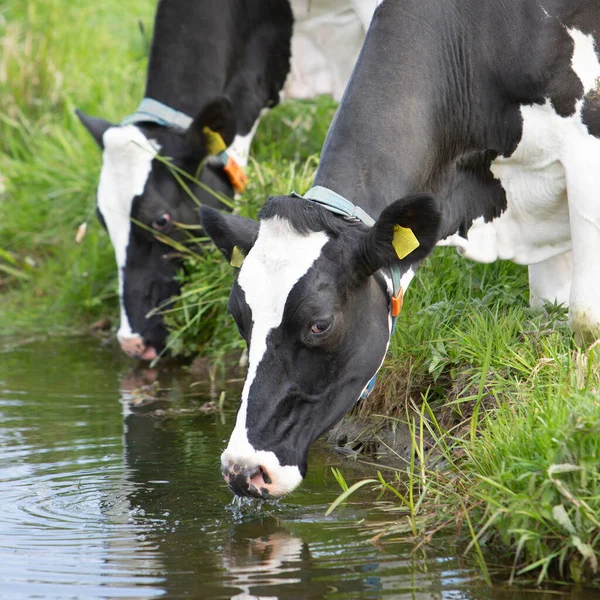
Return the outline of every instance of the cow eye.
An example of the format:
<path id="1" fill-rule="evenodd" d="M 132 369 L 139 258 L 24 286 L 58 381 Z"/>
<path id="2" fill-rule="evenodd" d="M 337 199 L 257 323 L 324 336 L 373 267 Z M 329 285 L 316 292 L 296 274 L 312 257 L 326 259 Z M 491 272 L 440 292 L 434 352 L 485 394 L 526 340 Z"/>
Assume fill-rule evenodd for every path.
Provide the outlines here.
<path id="1" fill-rule="evenodd" d="M 332 319 L 322 319 L 324 320 L 319 320 L 314 323 L 311 327 L 311 334 L 318 336 L 328 332 L 331 327 L 332 323 Z"/>
<path id="2" fill-rule="evenodd" d="M 163 213 L 154 219 L 152 226 L 155 229 L 160 231 L 165 229 L 169 225 L 171 221 L 169 214 Z"/>

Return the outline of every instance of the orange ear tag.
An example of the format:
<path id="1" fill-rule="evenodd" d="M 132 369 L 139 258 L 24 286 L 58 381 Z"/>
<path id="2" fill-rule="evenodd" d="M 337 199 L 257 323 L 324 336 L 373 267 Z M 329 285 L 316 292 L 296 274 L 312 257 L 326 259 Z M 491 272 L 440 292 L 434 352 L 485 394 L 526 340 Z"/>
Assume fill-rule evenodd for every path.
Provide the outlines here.
<path id="1" fill-rule="evenodd" d="M 403 288 L 400 288 L 398 292 L 397 296 L 392 296 L 391 301 L 391 316 L 394 318 L 398 317 L 402 308 L 404 292 Z"/>
<path id="2" fill-rule="evenodd" d="M 243 170 L 235 160 L 230 155 L 225 166 L 224 165 L 224 170 L 236 192 L 241 193 L 244 191 L 247 185 L 247 176 Z"/>

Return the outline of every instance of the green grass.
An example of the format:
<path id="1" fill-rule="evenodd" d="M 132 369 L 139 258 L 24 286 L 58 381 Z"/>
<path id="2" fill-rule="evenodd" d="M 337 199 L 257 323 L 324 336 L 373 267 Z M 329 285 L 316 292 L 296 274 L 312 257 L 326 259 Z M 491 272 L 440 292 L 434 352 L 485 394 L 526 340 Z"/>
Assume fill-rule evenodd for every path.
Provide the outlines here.
<path id="1" fill-rule="evenodd" d="M 68 331 L 82 327 L 92 318 L 108 312 L 115 314 L 115 266 L 108 238 L 94 218 L 95 193 L 100 167 L 101 153 L 74 114 L 75 107 L 117 121 L 135 107 L 143 91 L 147 42 L 138 29 L 138 19 L 151 26 L 155 3 L 145 0 L 123 3 L 112 0 L 98 4 L 82 0 L 49 0 L 44 2 L 5 2 L 0 10 L 0 173 L 2 184 L 0 194 L 0 249 L 0 292 L 3 333 L 26 330 Z M 78 226 L 87 219 L 89 223 L 88 235 L 80 246 L 74 242 Z"/>
<path id="2" fill-rule="evenodd" d="M 494 575 L 492 557 L 504 556 L 513 567 L 509 577 L 572 580 L 598 583 L 597 562 L 600 549 L 600 484 L 598 475 L 600 418 L 598 349 L 578 351 L 565 324 L 565 312 L 550 306 L 545 314 L 527 308 L 527 270 L 511 264 L 476 265 L 459 258 L 452 249 L 438 249 L 422 266 L 408 292 L 401 317 L 374 395 L 362 412 L 383 415 L 392 426 L 409 427 L 414 441 L 404 469 L 367 484 L 397 501 L 395 524 L 372 532 L 384 539 L 400 535 L 425 544 L 444 528 L 458 531 L 465 552 L 474 553 L 486 578 Z M 92 2 L 88 0 L 49 0 L 42 2 L 6 0 L 0 11 L 0 333 L 78 332 L 100 316 L 117 317 L 115 265 L 110 241 L 93 216 L 101 153 L 74 115 L 74 107 L 117 122 L 134 109 L 143 92 L 148 39 L 139 32 L 138 19 L 150 31 L 155 2 L 145 0 Z M 253 144 L 248 190 L 235 210 L 253 218 L 268 195 L 308 189 L 335 104 L 326 98 L 315 102 L 295 102 L 276 108 L 263 121 Z M 166 314 L 175 355 L 202 353 L 215 357 L 243 347 L 226 307 L 233 271 L 215 250 L 200 256 L 190 254 L 180 278 L 184 288 L 177 306 Z M 77 227 L 88 220 L 88 234 L 80 245 L 75 242 Z M 343 465 L 338 478 L 346 493 L 355 488 L 343 479 Z"/>

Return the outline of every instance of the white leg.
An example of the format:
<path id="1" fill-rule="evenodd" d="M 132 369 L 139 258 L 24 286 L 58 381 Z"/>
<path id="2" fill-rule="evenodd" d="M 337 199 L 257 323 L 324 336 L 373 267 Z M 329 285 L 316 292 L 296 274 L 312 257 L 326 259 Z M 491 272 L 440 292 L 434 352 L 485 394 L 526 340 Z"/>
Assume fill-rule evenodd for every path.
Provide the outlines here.
<path id="1" fill-rule="evenodd" d="M 581 137 L 575 151 L 571 155 L 574 160 L 569 164 L 565 164 L 572 241 L 573 273 L 569 304 L 570 308 L 569 321 L 575 333 L 577 343 L 582 345 L 600 338 L 600 199 L 599 195 L 600 185 L 600 140 L 589 136 Z"/>
<path id="2" fill-rule="evenodd" d="M 311 98 L 323 94 L 332 95 L 335 99 L 340 100 L 357 58 L 369 23 L 376 5 L 376 0 L 292 0 L 291 4 L 295 20 L 292 47 L 291 70 L 285 85 L 283 94 L 285 98 Z"/>
<path id="3" fill-rule="evenodd" d="M 351 3 L 363 26 L 366 33 L 368 29 L 375 10 L 382 0 L 351 0 Z"/>
<path id="4" fill-rule="evenodd" d="M 568 252 L 563 254 L 529 266 L 530 305 L 534 308 L 542 308 L 545 302 L 560 304 L 568 307 L 571 284 L 572 272 L 572 253 Z"/>
<path id="5" fill-rule="evenodd" d="M 591 134 L 582 119 L 583 100 L 576 104 L 577 111 L 571 120 L 568 132 L 564 135 L 561 147 L 563 155 L 562 162 L 565 169 L 571 232 L 573 261 L 573 275 L 570 296 L 569 321 L 575 333 L 576 342 L 582 346 L 600 337 L 600 140 Z M 598 98 L 600 75 L 600 62 L 593 37 L 575 29 L 567 29 L 573 39 L 574 47 L 571 66 L 581 81 L 588 100 L 598 105 Z"/>

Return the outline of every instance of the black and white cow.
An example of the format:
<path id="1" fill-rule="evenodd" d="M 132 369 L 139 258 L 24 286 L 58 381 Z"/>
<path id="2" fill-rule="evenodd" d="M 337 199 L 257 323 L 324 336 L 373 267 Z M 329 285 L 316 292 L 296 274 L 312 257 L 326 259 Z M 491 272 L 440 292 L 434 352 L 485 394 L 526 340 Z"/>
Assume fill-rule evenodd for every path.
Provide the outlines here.
<path id="1" fill-rule="evenodd" d="M 355 61 L 376 0 L 216 0 L 161 0 L 158 4 L 144 99 L 137 112 L 118 125 L 77 113 L 104 153 L 97 200 L 98 215 L 109 233 L 115 252 L 119 278 L 120 326 L 117 335 L 123 350 L 134 357 L 152 361 L 165 345 L 166 331 L 161 314 L 148 314 L 180 290 L 174 277 L 181 264 L 169 246 L 154 238 L 152 229 L 181 242 L 183 235 L 174 224 L 199 225 L 196 205 L 156 155 L 172 158 L 175 166 L 194 176 L 208 152 L 205 127 L 221 135 L 228 153 L 208 160 L 199 177 L 206 186 L 229 197 L 233 196 L 232 178 L 237 175 L 223 165 L 232 158 L 238 170 L 245 167 L 256 123 L 262 110 L 278 103 L 284 81 L 286 97 L 310 97 L 324 92 L 339 97 Z M 213 195 L 188 181 L 191 190 L 201 203 L 222 208 Z M 289 78 L 291 41 L 294 45 L 293 66 Z M 293 11 L 298 31 L 292 40 Z"/>
<path id="2" fill-rule="evenodd" d="M 462 255 L 485 262 L 501 258 L 529 265 L 532 304 L 545 300 L 569 303 L 570 322 L 580 342 L 598 337 L 600 316 L 600 4 L 596 0 L 384 0 L 376 11 L 350 82 L 329 132 L 309 200 L 292 196 L 268 198 L 257 223 L 234 220 L 207 208 L 202 210 L 203 226 L 227 258 L 236 246 L 246 256 L 230 295 L 230 309 L 249 348 L 249 367 L 234 431 L 221 460 L 224 475 L 235 494 L 278 497 L 292 491 L 306 474 L 308 446 L 352 407 L 382 363 L 402 296 L 420 263 L 436 244 L 457 246 Z M 335 213 L 348 200 L 376 219 L 373 227 Z"/>
<path id="3" fill-rule="evenodd" d="M 197 207 L 157 155 L 169 157 L 175 166 L 194 176 L 208 153 L 205 127 L 220 135 L 230 155 L 241 168 L 246 164 L 252 133 L 261 111 L 279 102 L 279 94 L 288 74 L 293 17 L 288 3 L 280 0 L 206 0 L 199 2 L 184 0 L 161 0 L 158 5 L 148 71 L 144 103 L 133 117 L 118 125 L 79 114 L 81 120 L 103 150 L 103 162 L 97 197 L 98 216 L 107 229 L 114 247 L 118 270 L 121 311 L 118 338 L 124 351 L 138 358 L 153 359 L 164 346 L 166 333 L 161 315 L 147 316 L 150 311 L 179 291 L 174 276 L 181 262 L 172 259 L 170 247 L 153 238 L 152 229 L 180 241 L 182 236 L 173 223 L 198 224 Z M 202 170 L 199 180 L 216 191 L 233 197 L 232 183 L 221 160 L 208 160 Z M 192 191 L 203 204 L 224 207 L 217 199 L 199 186 L 190 185 Z"/>

